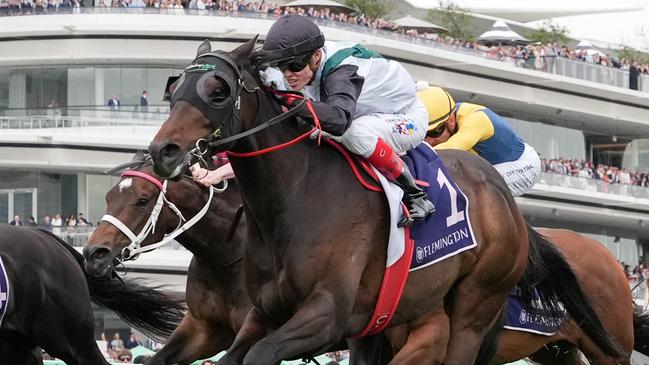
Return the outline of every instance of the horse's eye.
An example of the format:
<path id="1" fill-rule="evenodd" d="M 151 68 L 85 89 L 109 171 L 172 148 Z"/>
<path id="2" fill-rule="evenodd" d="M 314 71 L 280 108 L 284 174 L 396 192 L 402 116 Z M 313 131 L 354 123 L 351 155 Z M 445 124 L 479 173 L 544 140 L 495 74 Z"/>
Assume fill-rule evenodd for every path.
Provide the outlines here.
<path id="1" fill-rule="evenodd" d="M 210 97 L 212 101 L 216 103 L 220 103 L 226 101 L 229 95 L 229 93 L 227 89 L 221 88 L 216 88 L 212 93 Z"/>
<path id="2" fill-rule="evenodd" d="M 144 207 L 148 205 L 149 201 L 148 199 L 144 198 L 139 198 L 135 205 L 138 207 Z"/>

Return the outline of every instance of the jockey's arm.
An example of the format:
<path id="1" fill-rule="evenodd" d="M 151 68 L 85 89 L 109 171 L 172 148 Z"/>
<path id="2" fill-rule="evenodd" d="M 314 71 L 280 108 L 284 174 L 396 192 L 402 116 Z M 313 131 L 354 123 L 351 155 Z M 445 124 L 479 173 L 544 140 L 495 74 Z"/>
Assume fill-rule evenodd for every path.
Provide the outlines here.
<path id="1" fill-rule="evenodd" d="M 437 149 L 459 149 L 467 151 L 471 151 L 477 143 L 485 140 L 493 136 L 494 132 L 494 126 L 485 113 L 478 111 L 462 116 L 462 120 L 458 118 L 457 122 L 459 126 L 457 132 L 453 135 L 445 142 L 434 147 Z"/>
<path id="2" fill-rule="evenodd" d="M 314 109 L 320 121 L 323 130 L 335 136 L 340 136 L 349 128 L 356 109 L 356 103 L 362 89 L 364 78 L 357 74 L 358 67 L 354 65 L 344 65 L 335 69 L 323 80 L 321 101 L 312 101 Z M 299 116 L 312 122 L 313 118 L 308 109 L 302 108 L 299 112 Z"/>

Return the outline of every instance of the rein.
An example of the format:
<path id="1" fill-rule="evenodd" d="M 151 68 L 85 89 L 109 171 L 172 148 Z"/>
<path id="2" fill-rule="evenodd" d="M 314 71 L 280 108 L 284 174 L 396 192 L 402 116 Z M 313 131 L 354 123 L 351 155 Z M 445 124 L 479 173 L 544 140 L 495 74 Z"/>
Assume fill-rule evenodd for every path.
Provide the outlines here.
<path id="1" fill-rule="evenodd" d="M 167 244 L 190 228 L 199 221 L 208 211 L 215 191 L 221 193 L 227 189 L 227 179 L 223 184 L 223 188 L 210 187 L 210 194 L 206 203 L 194 217 L 187 221 L 177 207 L 166 198 L 166 190 L 168 179 L 161 182 L 150 175 L 137 171 L 128 170 L 122 173 L 121 177 L 138 177 L 146 180 L 152 183 L 158 187 L 160 191 L 158 198 L 147 221 L 138 235 L 135 235 L 132 230 L 117 218 L 108 214 L 104 215 L 101 220 L 112 224 L 131 240 L 130 244 L 122 249 L 121 256 L 121 261 L 134 260 L 142 253 L 149 252 Z M 165 203 L 166 203 L 179 219 L 178 224 L 175 230 L 156 243 L 142 247 L 141 244 L 150 234 L 155 233 L 155 227 L 161 211 Z"/>
<path id="2" fill-rule="evenodd" d="M 314 118 L 314 127 L 305 133 L 290 141 L 274 146 L 255 151 L 239 153 L 237 152 L 227 151 L 227 154 L 236 157 L 253 157 L 269 153 L 289 147 L 297 143 L 311 135 L 315 132 L 321 129 L 320 122 L 310 100 L 303 96 L 299 104 L 288 111 L 275 117 L 264 124 L 250 130 L 247 132 L 254 132 L 249 134 L 250 135 L 287 119 L 293 115 L 301 105 L 306 105 L 306 106 Z M 318 144 L 320 144 L 320 134 L 318 140 Z"/>

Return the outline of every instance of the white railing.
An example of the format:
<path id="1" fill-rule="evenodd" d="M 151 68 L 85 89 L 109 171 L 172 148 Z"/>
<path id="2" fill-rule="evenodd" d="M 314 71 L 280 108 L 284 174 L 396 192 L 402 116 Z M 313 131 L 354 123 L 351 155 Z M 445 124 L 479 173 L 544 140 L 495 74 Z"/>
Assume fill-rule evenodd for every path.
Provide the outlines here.
<path id="1" fill-rule="evenodd" d="M 0 116 L 0 129 L 20 129 L 55 128 L 86 127 L 134 126 L 159 126 L 167 118 L 162 115 L 155 115 L 143 114 L 138 116 L 128 117 L 122 116 L 113 118 L 109 116 L 71 116 L 49 115 L 13 116 Z"/>
<path id="2" fill-rule="evenodd" d="M 577 189 L 584 191 L 596 192 L 635 197 L 649 199 L 649 187 L 616 183 L 611 183 L 601 180 L 571 176 L 554 173 L 549 173 L 545 172 L 541 174 L 540 183 L 548 185 L 565 187 Z"/>
<path id="3" fill-rule="evenodd" d="M 97 227 L 95 226 L 74 226 L 52 227 L 38 226 L 41 228 L 50 229 L 52 232 L 71 245 L 75 247 L 84 247 L 88 241 L 89 238 Z M 161 249 L 168 250 L 187 250 L 175 240 L 166 245 L 159 248 Z"/>

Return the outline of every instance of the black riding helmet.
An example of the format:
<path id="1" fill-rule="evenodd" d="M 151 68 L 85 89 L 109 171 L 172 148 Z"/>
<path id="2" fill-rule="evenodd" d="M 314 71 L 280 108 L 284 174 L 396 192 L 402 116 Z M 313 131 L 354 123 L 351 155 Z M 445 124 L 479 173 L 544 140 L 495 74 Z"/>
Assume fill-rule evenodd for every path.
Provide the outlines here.
<path id="1" fill-rule="evenodd" d="M 263 46 L 263 50 L 257 53 L 258 63 L 276 67 L 277 66 L 285 65 L 291 68 L 291 64 L 297 63 L 301 63 L 303 69 L 314 51 L 324 46 L 325 39 L 318 26 L 311 20 L 307 17 L 295 14 L 288 14 L 278 19 L 271 27 L 268 32 Z"/>

